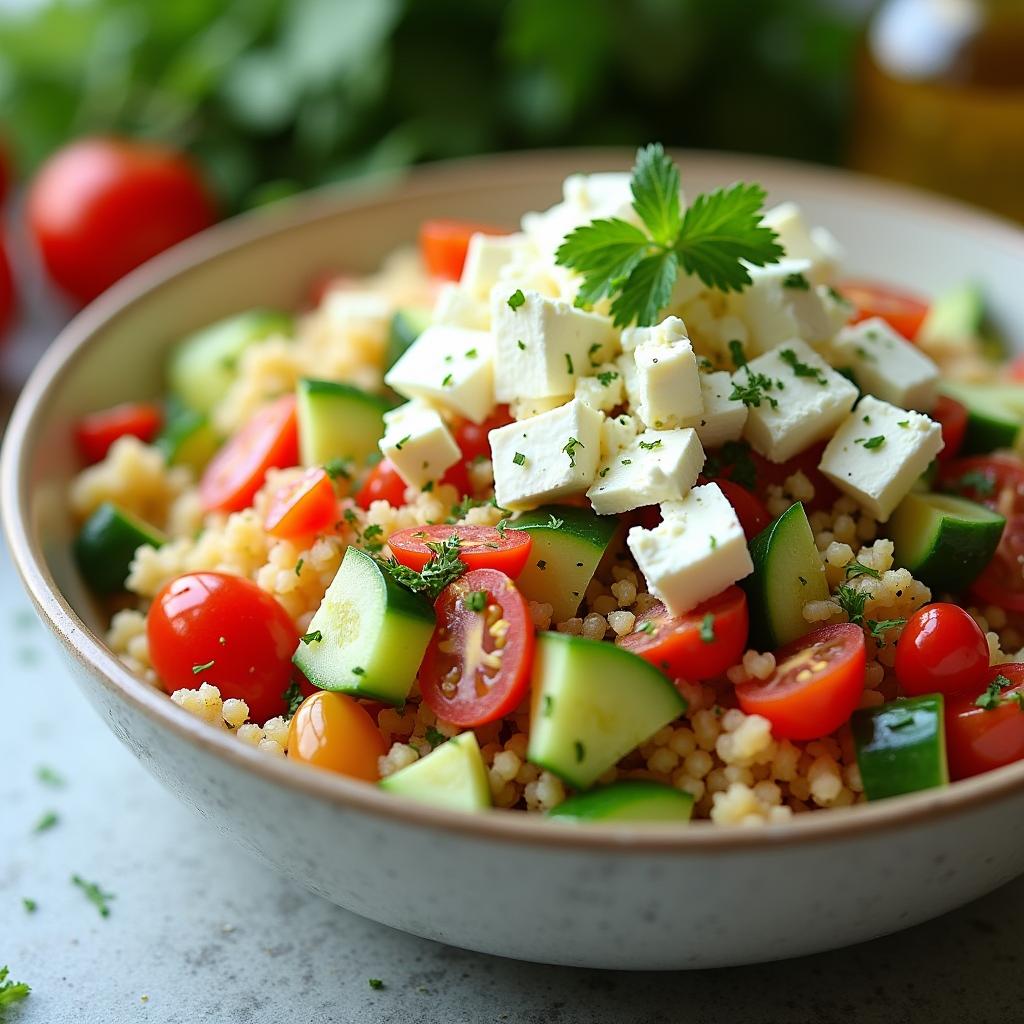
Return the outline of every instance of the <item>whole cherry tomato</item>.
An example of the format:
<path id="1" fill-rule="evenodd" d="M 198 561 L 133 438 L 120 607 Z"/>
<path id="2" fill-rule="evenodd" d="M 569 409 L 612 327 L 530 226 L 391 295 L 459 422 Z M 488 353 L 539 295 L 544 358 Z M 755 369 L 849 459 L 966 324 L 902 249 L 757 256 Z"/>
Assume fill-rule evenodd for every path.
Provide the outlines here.
<path id="1" fill-rule="evenodd" d="M 955 780 L 970 777 L 1024 758 L 1024 664 L 1010 663 L 990 667 L 979 686 L 947 699 L 945 707 L 945 731 L 950 777 Z"/>
<path id="2" fill-rule="evenodd" d="M 288 738 L 288 756 L 290 760 L 372 782 L 379 779 L 378 759 L 387 752 L 387 743 L 368 711 L 348 695 L 326 691 L 317 691 L 300 705 L 290 722 Z"/>
<path id="3" fill-rule="evenodd" d="M 134 436 L 147 443 L 153 440 L 161 428 L 163 417 L 160 407 L 154 403 L 133 403 L 121 404 L 83 416 L 75 425 L 75 440 L 85 463 L 91 464 L 101 461 L 115 441 L 124 436 Z"/>
<path id="4" fill-rule="evenodd" d="M 989 667 L 989 648 L 984 634 L 972 617 L 961 606 L 938 602 L 921 608 L 910 617 L 904 627 L 896 648 L 895 669 L 901 688 L 909 697 L 938 692 L 950 695 L 979 687 Z"/>

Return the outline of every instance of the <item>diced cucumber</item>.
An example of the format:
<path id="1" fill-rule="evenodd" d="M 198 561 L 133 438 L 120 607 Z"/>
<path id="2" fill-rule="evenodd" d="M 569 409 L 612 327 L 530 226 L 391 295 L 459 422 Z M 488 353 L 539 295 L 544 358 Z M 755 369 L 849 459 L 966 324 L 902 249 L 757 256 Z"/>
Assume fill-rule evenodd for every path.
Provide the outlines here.
<path id="1" fill-rule="evenodd" d="M 691 794 L 667 785 L 646 780 L 621 780 L 571 797 L 550 812 L 549 816 L 577 820 L 640 822 L 657 822 L 668 821 L 682 823 L 690 821 L 694 801 Z"/>
<path id="2" fill-rule="evenodd" d="M 172 400 L 168 405 L 164 426 L 153 444 L 162 451 L 169 465 L 187 465 L 200 474 L 219 447 L 220 439 L 210 423 L 207 415 L 185 406 L 177 400 Z"/>
<path id="3" fill-rule="evenodd" d="M 431 313 L 430 309 L 412 308 L 403 308 L 395 313 L 390 326 L 385 369 L 390 369 L 426 328 L 431 322 Z"/>
<path id="4" fill-rule="evenodd" d="M 945 785 L 949 782 L 944 731 L 944 702 L 941 694 L 931 694 L 892 702 L 878 707 L 860 709 L 852 716 L 852 729 L 864 792 L 870 801 Z"/>
<path id="5" fill-rule="evenodd" d="M 797 502 L 749 542 L 750 551 L 755 571 L 741 583 L 748 596 L 750 619 L 750 645 L 760 650 L 774 649 L 795 640 L 813 628 L 803 615 L 803 607 L 810 601 L 828 600 L 829 592 L 822 562 L 803 505 Z"/>
<path id="6" fill-rule="evenodd" d="M 1021 429 L 1024 424 L 1024 386 L 1009 384 L 978 384 L 944 381 L 940 386 L 940 391 L 963 404 L 968 409 L 968 423 L 961 454 L 982 454 L 1001 448 L 1011 448 L 1021 444 L 1024 440 Z"/>
<path id="7" fill-rule="evenodd" d="M 997 361 L 1005 356 L 1006 344 L 989 320 L 983 293 L 976 283 L 968 282 L 945 292 L 934 300 L 917 336 L 917 341 L 925 347 L 936 346 L 948 351 L 959 349 L 965 354 L 978 352 Z"/>
<path id="8" fill-rule="evenodd" d="M 168 368 L 169 381 L 172 392 L 187 405 L 199 412 L 209 413 L 220 400 L 235 378 L 239 358 L 247 346 L 277 334 L 289 335 L 294 327 L 292 315 L 280 311 L 256 309 L 228 317 L 182 339 L 172 351 Z"/>
<path id="9" fill-rule="evenodd" d="M 934 590 L 964 592 L 989 563 L 1000 541 L 1005 523 L 1004 517 L 979 504 L 960 497 L 941 494 L 911 492 L 897 507 L 889 522 L 889 535 L 894 545 L 894 561 Z"/>
<path id="10" fill-rule="evenodd" d="M 491 795 L 487 772 L 475 734 L 468 730 L 443 743 L 424 757 L 380 781 L 379 785 L 389 791 L 423 803 L 464 811 L 478 811 L 491 807 Z"/>
<path id="11" fill-rule="evenodd" d="M 529 600 L 551 604 L 553 610 L 552 621 L 557 623 L 575 615 L 588 585 L 592 579 L 619 526 L 619 518 L 610 516 L 599 516 L 588 509 L 572 506 L 548 505 L 522 515 L 510 522 L 512 528 L 529 532 L 533 542 L 529 562 L 516 581 L 518 589 Z"/>
<path id="12" fill-rule="evenodd" d="M 585 789 L 620 759 L 686 710 L 686 703 L 669 679 L 646 661 L 613 644 L 568 634 L 541 632 L 537 638 L 533 670 L 528 760 L 554 773 L 574 787 Z"/>
<path id="13" fill-rule="evenodd" d="M 311 683 L 322 689 L 338 691 L 400 705 L 406 700 L 433 631 L 435 619 L 430 602 L 400 586 L 378 562 L 359 548 L 349 547 L 338 571 L 310 623 L 307 638 L 301 641 L 292 659 Z"/>
<path id="14" fill-rule="evenodd" d="M 165 541 L 163 534 L 128 511 L 112 503 L 106 502 L 99 506 L 82 526 L 74 545 L 75 557 L 82 576 L 93 591 L 99 594 L 108 594 L 123 590 L 135 552 L 144 544 L 160 547 Z"/>
<path id="15" fill-rule="evenodd" d="M 323 465 L 333 459 L 351 460 L 361 469 L 370 456 L 377 453 L 379 440 L 384 434 L 384 413 L 390 409 L 390 403 L 384 398 L 342 382 L 302 379 L 297 386 L 297 412 L 301 462 L 307 466 Z"/>

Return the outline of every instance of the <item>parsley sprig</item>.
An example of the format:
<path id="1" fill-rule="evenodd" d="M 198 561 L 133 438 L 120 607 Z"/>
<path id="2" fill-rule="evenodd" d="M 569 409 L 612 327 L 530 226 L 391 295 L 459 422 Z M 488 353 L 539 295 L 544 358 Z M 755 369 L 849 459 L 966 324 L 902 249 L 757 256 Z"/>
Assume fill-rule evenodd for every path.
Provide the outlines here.
<path id="1" fill-rule="evenodd" d="M 631 182 L 634 209 L 644 228 L 618 218 L 598 219 L 571 232 L 556 252 L 556 263 L 578 272 L 583 278 L 575 303 L 587 307 L 605 296 L 612 297 L 611 313 L 616 326 L 652 324 L 667 304 L 681 270 L 698 277 L 706 286 L 724 291 L 741 291 L 751 280 L 746 264 L 761 266 L 778 261 L 784 255 L 773 231 L 762 223 L 762 209 L 766 195 L 761 185 L 740 183 L 697 196 L 684 213 L 681 208 L 679 170 L 657 142 L 638 150 Z"/>
<path id="2" fill-rule="evenodd" d="M 454 531 L 450 536 L 439 542 L 427 542 L 426 546 L 432 553 L 431 557 L 419 572 L 404 566 L 392 557 L 382 563 L 396 581 L 412 592 L 427 594 L 432 601 L 452 582 L 466 572 L 467 566 L 459 559 L 460 539 Z"/>
<path id="3" fill-rule="evenodd" d="M 30 986 L 26 983 L 9 980 L 9 967 L 5 965 L 0 968 L 0 1008 L 13 1004 L 27 997 L 31 991 Z"/>

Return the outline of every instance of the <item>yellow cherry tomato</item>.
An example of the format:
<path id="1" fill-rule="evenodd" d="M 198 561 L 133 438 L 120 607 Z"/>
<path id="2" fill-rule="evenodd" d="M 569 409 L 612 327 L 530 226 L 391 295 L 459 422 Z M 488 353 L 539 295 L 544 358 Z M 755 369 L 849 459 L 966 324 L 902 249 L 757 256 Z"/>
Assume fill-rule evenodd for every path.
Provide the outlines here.
<path id="1" fill-rule="evenodd" d="M 327 691 L 319 691 L 303 701 L 291 720 L 288 738 L 288 756 L 292 760 L 369 781 L 379 780 L 378 758 L 386 753 L 386 743 L 370 714 L 352 698 L 344 694 Z"/>

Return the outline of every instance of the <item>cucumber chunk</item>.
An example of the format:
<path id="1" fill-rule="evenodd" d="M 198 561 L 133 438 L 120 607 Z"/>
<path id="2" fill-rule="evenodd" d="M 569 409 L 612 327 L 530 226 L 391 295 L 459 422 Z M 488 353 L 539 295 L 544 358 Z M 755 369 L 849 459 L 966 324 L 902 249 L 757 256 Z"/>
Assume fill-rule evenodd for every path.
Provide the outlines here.
<path id="1" fill-rule="evenodd" d="M 430 602 L 400 586 L 380 564 L 359 548 L 349 547 L 338 571 L 309 626 L 308 640 L 301 640 L 292 660 L 313 684 L 322 689 L 342 692 L 398 705 L 405 703 L 433 631 L 435 618 Z"/>
<path id="2" fill-rule="evenodd" d="M 1022 430 L 1024 423 L 1024 386 L 1009 384 L 976 384 L 945 381 L 940 385 L 940 391 L 963 404 L 968 409 L 968 423 L 961 454 L 982 454 L 1001 448 L 1014 448 L 1023 443 Z"/>
<path id="3" fill-rule="evenodd" d="M 894 561 L 934 590 L 962 592 L 976 579 L 989 563 L 1000 541 L 1005 524 L 1004 517 L 979 504 L 960 497 L 940 494 L 911 492 L 897 507 L 889 522 L 889 534 L 894 546 Z"/>
<path id="4" fill-rule="evenodd" d="M 276 334 L 290 335 L 294 326 L 292 315 L 280 311 L 255 309 L 223 319 L 182 339 L 172 351 L 168 368 L 169 381 L 172 392 L 187 405 L 199 412 L 209 413 L 220 400 L 236 377 L 238 360 L 247 346 Z"/>
<path id="5" fill-rule="evenodd" d="M 779 648 L 807 633 L 814 625 L 804 620 L 803 609 L 807 602 L 827 600 L 829 592 L 823 566 L 803 505 L 798 501 L 753 539 L 749 546 L 755 572 L 740 583 L 747 592 L 750 615 L 750 646 L 762 650 Z"/>
<path id="6" fill-rule="evenodd" d="M 380 781 L 379 785 L 389 791 L 423 803 L 464 811 L 478 811 L 491 807 L 491 795 L 486 767 L 475 735 L 471 730 L 460 734 L 443 743 L 424 757 Z"/>
<path id="7" fill-rule="evenodd" d="M 397 311 L 391 322 L 384 370 L 390 369 L 413 343 L 431 322 L 431 313 L 430 309 L 414 308 L 405 308 Z"/>
<path id="8" fill-rule="evenodd" d="M 683 823 L 690 820 L 694 801 L 691 794 L 660 783 L 644 780 L 622 780 L 573 796 L 549 812 L 549 816 L 577 820 L 640 822 L 656 822 L 669 821 Z"/>
<path id="9" fill-rule="evenodd" d="M 869 800 L 877 800 L 948 784 L 949 779 L 944 734 L 944 701 L 940 693 L 891 702 L 877 707 L 860 709 L 852 716 L 852 730 L 865 794 Z"/>
<path id="10" fill-rule="evenodd" d="M 74 545 L 75 558 L 82 576 L 93 591 L 99 594 L 109 594 L 123 590 L 135 552 L 145 543 L 159 548 L 165 541 L 163 534 L 128 511 L 112 503 L 106 502 L 99 506 L 82 526 Z"/>
<path id="11" fill-rule="evenodd" d="M 585 789 L 620 759 L 686 710 L 686 703 L 669 679 L 647 662 L 615 645 L 568 634 L 543 632 L 538 635 L 533 669 L 531 712 L 527 760 L 554 773 L 576 788 Z"/>
<path id="12" fill-rule="evenodd" d="M 998 360 L 1005 358 L 1006 350 L 1005 341 L 990 320 L 981 288 L 975 282 L 967 282 L 944 292 L 934 300 L 917 336 L 917 342 L 927 349 L 933 346 L 948 351 L 958 349 L 965 354 L 979 352 L 991 359 Z"/>
<path id="13" fill-rule="evenodd" d="M 199 475 L 220 446 L 220 439 L 210 423 L 207 415 L 185 406 L 175 399 L 168 406 L 163 428 L 153 444 L 162 451 L 168 465 L 188 465 Z"/>
<path id="14" fill-rule="evenodd" d="M 321 465 L 338 458 L 352 461 L 361 469 L 377 451 L 379 439 L 384 435 L 384 414 L 391 406 L 386 399 L 342 382 L 302 379 L 297 385 L 297 410 L 300 456 L 303 466 Z"/>
<path id="15" fill-rule="evenodd" d="M 559 622 L 574 616 L 586 590 L 619 527 L 619 518 L 609 516 L 599 516 L 588 509 L 561 505 L 548 505 L 522 515 L 509 523 L 512 528 L 529 532 L 533 542 L 529 562 L 515 582 L 518 588 L 528 600 L 552 604 L 552 622 Z"/>

